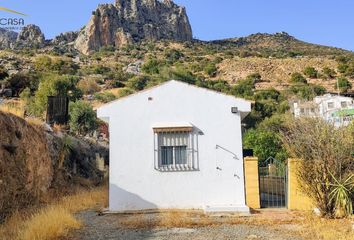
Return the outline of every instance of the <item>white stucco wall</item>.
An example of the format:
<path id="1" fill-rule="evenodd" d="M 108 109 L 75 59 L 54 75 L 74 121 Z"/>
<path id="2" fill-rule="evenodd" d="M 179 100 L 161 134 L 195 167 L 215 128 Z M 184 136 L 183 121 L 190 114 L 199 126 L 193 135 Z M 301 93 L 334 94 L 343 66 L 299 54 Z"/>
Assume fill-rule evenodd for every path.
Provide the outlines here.
<path id="1" fill-rule="evenodd" d="M 109 207 L 110 211 L 120 211 L 165 208 L 194 209 L 202 209 L 214 211 L 248 211 L 245 202 L 242 147 L 241 126 L 241 118 L 251 111 L 251 104 L 246 101 L 174 81 L 170 81 L 160 86 L 125 98 L 106 105 L 98 109 L 98 116 L 109 122 L 110 138 L 110 174 Z M 167 123 L 190 122 L 194 127 L 195 131 L 202 131 L 198 138 L 199 171 L 185 172 L 160 172 L 154 169 L 154 135 L 152 127 L 157 123 Z M 237 107 L 242 113 L 235 114 L 231 113 L 231 107 Z M 231 152 L 215 148 L 217 144 Z M 234 153 L 239 160 L 234 159 L 230 152 Z"/>

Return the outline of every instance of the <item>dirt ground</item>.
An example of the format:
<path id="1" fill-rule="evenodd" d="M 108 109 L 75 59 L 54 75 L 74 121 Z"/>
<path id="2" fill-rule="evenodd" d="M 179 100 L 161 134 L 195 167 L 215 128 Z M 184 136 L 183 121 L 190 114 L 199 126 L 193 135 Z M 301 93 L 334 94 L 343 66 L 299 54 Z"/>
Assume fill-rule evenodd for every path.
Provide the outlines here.
<path id="1" fill-rule="evenodd" d="M 297 232 L 301 226 L 295 223 L 294 220 L 301 221 L 298 216 L 286 211 L 275 211 L 259 212 L 251 216 L 245 217 L 215 216 L 197 219 L 200 215 L 176 216 L 179 217 L 197 218 L 196 222 L 181 222 L 174 215 L 172 221 L 170 215 L 157 221 L 155 220 L 160 217 L 157 213 L 128 215 L 116 215 L 112 214 L 99 216 L 96 212 L 91 210 L 79 213 L 78 218 L 82 221 L 84 225 L 81 229 L 71 233 L 65 240 L 85 240 L 116 239 L 133 240 L 137 239 L 160 240 L 172 240 L 193 239 L 197 240 L 226 239 L 240 239 L 299 240 L 305 239 L 298 236 Z"/>

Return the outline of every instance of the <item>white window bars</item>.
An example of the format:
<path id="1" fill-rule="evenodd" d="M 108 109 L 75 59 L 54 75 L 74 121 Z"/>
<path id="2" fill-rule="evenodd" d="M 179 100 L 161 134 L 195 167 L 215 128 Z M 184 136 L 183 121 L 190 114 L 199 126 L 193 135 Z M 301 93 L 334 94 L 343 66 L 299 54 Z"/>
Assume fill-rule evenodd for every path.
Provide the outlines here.
<path id="1" fill-rule="evenodd" d="M 198 158 L 198 150 L 197 152 L 198 144 L 198 135 L 193 133 L 192 129 L 171 129 L 173 130 L 166 129 L 165 131 L 160 129 L 159 131 L 154 131 L 154 139 L 155 161 L 154 165 L 156 170 L 164 172 L 179 171 L 195 171 L 199 169 Z"/>

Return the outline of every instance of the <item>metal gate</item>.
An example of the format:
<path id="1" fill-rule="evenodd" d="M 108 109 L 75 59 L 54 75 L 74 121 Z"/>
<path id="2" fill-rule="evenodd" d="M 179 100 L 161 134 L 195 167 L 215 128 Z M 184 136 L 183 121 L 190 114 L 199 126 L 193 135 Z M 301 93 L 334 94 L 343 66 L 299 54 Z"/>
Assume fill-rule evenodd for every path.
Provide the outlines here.
<path id="1" fill-rule="evenodd" d="M 48 96 L 47 114 L 46 118 L 46 122 L 51 125 L 55 123 L 60 124 L 65 124 L 67 123 L 69 118 L 68 114 L 69 102 L 69 98 L 65 96 Z"/>
<path id="2" fill-rule="evenodd" d="M 260 194 L 261 208 L 287 208 L 287 170 L 286 163 L 278 161 L 271 157 L 264 162 L 260 163 L 259 168 L 259 180 Z"/>

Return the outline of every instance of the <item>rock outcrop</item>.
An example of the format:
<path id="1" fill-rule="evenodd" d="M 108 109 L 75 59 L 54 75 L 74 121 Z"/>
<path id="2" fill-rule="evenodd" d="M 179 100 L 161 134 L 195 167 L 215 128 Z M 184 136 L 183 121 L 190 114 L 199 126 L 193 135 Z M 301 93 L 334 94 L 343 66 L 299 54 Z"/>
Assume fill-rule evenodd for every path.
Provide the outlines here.
<path id="1" fill-rule="evenodd" d="M 12 46 L 16 41 L 18 34 L 17 32 L 11 31 L 5 30 L 7 29 L 0 28 L 0 49 L 7 49 L 12 48 Z"/>
<path id="2" fill-rule="evenodd" d="M 21 30 L 21 31 L 17 37 L 16 44 L 17 46 L 18 44 L 18 48 L 40 48 L 44 47 L 45 43 L 45 39 L 44 35 L 39 27 L 35 25 L 31 24 L 26 26 Z"/>
<path id="3" fill-rule="evenodd" d="M 62 33 L 54 38 L 51 42 L 54 45 L 59 46 L 63 46 L 69 44 L 73 42 L 77 39 L 78 35 L 78 32 L 71 31 L 69 32 Z"/>
<path id="4" fill-rule="evenodd" d="M 165 39 L 169 40 L 186 41 L 192 40 L 192 31 L 185 8 L 177 5 L 171 0 L 116 0 L 115 5 L 111 4 L 101 4 L 93 14 L 89 22 L 86 26 L 80 33 L 75 43 L 75 47 L 84 54 L 88 54 L 92 51 L 99 50 L 101 47 L 110 45 L 118 48 L 124 45 L 145 40 L 150 40 L 152 41 Z"/>
<path id="5" fill-rule="evenodd" d="M 20 33 L 15 32 L 0 28 L 0 49 L 14 49 L 35 48 L 41 48 L 45 46 L 45 39 L 44 35 L 39 27 L 35 25 L 31 24 L 26 26 L 22 29 Z"/>

